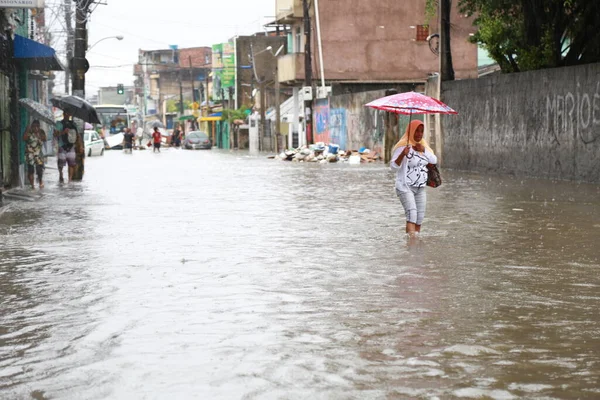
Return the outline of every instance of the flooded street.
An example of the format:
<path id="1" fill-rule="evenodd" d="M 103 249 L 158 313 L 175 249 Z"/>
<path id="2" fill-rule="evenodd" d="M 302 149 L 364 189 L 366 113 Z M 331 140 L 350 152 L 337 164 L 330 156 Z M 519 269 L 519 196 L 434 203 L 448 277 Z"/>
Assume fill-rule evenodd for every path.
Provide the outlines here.
<path id="1" fill-rule="evenodd" d="M 104 157 L 88 158 L 84 183 L 57 187 L 56 171 L 50 171 L 44 197 L 36 202 L 13 202 L 0 218 L 0 399 L 395 399 L 416 398 L 569 399 L 600 398 L 600 186 L 443 171 L 444 185 L 428 191 L 428 209 L 420 242 L 407 246 L 402 208 L 393 190 L 393 178 L 385 165 L 311 164 L 286 163 L 217 150 L 197 152 L 167 149 L 162 154 L 107 152 Z"/>

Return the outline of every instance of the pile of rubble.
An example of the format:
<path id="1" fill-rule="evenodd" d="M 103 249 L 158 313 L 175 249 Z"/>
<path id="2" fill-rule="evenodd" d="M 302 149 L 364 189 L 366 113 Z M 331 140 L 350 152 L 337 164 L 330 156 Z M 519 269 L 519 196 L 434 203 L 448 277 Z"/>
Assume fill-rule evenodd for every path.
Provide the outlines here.
<path id="1" fill-rule="evenodd" d="M 347 162 L 351 164 L 370 163 L 381 160 L 381 156 L 376 152 L 366 148 L 362 148 L 359 150 L 340 150 L 338 145 L 331 144 L 327 145 L 323 143 L 316 143 L 316 144 L 288 150 L 282 152 L 274 158 L 279 160 L 297 162 L 313 162 L 324 163 Z"/>

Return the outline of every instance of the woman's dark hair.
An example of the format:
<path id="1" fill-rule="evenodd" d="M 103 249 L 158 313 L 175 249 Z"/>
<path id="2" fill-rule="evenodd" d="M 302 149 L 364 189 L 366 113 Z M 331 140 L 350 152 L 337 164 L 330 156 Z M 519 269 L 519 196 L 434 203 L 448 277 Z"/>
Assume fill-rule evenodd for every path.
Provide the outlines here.
<path id="1" fill-rule="evenodd" d="M 36 119 L 32 121 L 31 125 L 33 125 L 38 124 L 36 125 L 40 126 L 40 121 Z"/>

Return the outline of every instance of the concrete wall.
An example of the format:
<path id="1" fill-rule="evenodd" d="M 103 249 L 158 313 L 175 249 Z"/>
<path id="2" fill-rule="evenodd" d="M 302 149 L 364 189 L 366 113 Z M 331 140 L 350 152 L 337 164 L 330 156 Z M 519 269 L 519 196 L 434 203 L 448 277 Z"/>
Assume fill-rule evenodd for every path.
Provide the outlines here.
<path id="1" fill-rule="evenodd" d="M 459 112 L 459 116 L 443 116 L 442 121 L 444 129 L 444 166 L 459 169 L 489 171 L 561 179 L 600 182 L 600 63 L 581 66 L 484 77 L 480 79 L 442 83 L 442 100 Z"/>
<path id="2" fill-rule="evenodd" d="M 383 141 L 385 132 L 384 113 L 364 106 L 368 103 L 385 95 L 385 90 L 370 91 L 344 94 L 333 96 L 329 99 L 317 99 L 313 108 L 315 119 L 315 142 L 336 143 L 343 150 L 357 150 L 364 146 L 383 155 Z M 409 116 L 401 115 L 399 119 L 398 132 L 403 132 L 409 122 Z M 413 85 L 395 85 L 399 93 L 414 90 Z M 412 119 L 422 119 L 421 115 L 414 115 Z"/>

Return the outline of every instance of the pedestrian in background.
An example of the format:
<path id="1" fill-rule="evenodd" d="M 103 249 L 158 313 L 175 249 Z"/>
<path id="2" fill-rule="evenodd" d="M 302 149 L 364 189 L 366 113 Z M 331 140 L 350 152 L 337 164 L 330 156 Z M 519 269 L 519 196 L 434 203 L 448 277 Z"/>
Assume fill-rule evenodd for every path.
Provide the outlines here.
<path id="1" fill-rule="evenodd" d="M 427 164 L 437 164 L 437 158 L 423 137 L 424 133 L 424 123 L 415 119 L 408 125 L 405 133 L 393 149 L 390 167 L 396 174 L 395 189 L 405 211 L 406 219 L 406 231 L 411 237 L 419 233 L 425 216 L 426 204 Z"/>
<path id="2" fill-rule="evenodd" d="M 67 164 L 68 168 L 68 176 L 69 182 L 72 180 L 76 165 L 76 144 L 79 136 L 75 123 L 70 118 L 72 117 L 67 113 L 63 111 L 63 119 L 59 124 L 59 128 L 55 132 L 60 132 L 55 139 L 58 140 L 58 151 L 57 164 L 59 171 L 59 183 L 64 183 L 63 169 Z"/>
<path id="3" fill-rule="evenodd" d="M 143 129 L 140 127 L 138 127 L 136 133 L 136 134 L 138 141 L 138 148 L 139 150 L 142 146 L 143 136 Z"/>
<path id="4" fill-rule="evenodd" d="M 162 135 L 160 132 L 158 127 L 154 127 L 154 132 L 152 133 L 153 143 L 153 152 L 157 152 L 157 150 L 160 154 L 160 149 L 161 145 Z"/>
<path id="5" fill-rule="evenodd" d="M 172 134 L 171 144 L 175 147 L 180 147 L 181 143 L 181 135 L 180 126 L 181 125 L 177 124 Z"/>
<path id="6" fill-rule="evenodd" d="M 46 134 L 40 127 L 40 123 L 38 120 L 34 120 L 26 130 L 24 135 L 26 164 L 27 164 L 28 178 L 32 189 L 35 189 L 34 172 L 37 176 L 40 190 L 44 187 L 43 179 L 43 175 L 45 168 L 43 151 L 42 149 L 44 144 L 47 140 Z"/>
<path id="7" fill-rule="evenodd" d="M 133 145 L 134 141 L 135 135 L 131 130 L 130 128 L 125 128 L 125 131 L 123 137 L 123 142 L 124 152 L 127 153 L 132 154 Z"/>

